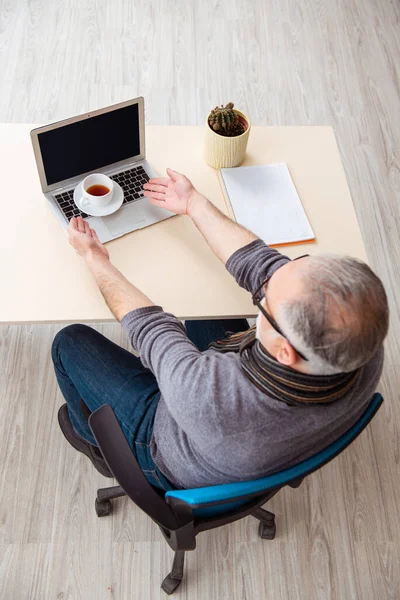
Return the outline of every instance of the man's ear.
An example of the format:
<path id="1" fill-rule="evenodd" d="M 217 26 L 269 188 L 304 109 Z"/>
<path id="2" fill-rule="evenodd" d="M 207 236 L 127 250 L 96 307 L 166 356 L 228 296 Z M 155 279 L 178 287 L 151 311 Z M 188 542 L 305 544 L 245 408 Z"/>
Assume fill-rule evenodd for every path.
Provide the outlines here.
<path id="1" fill-rule="evenodd" d="M 276 357 L 277 361 L 286 366 L 293 367 L 298 361 L 298 354 L 291 345 L 286 339 L 282 338 L 277 352 Z"/>

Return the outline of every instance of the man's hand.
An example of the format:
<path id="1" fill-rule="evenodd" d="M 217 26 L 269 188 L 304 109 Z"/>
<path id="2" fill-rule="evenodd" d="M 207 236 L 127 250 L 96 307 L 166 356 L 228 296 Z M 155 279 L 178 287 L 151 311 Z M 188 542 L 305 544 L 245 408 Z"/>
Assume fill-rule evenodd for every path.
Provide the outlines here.
<path id="1" fill-rule="evenodd" d="M 167 169 L 168 178 L 151 178 L 148 183 L 144 184 L 144 194 L 149 200 L 151 204 L 165 209 L 178 214 L 189 215 L 196 198 L 200 195 L 187 177 L 171 169 Z"/>
<path id="2" fill-rule="evenodd" d="M 67 229 L 70 244 L 71 244 L 80 255 L 86 258 L 93 254 L 97 254 L 102 255 L 108 259 L 109 259 L 109 255 L 108 251 L 105 247 L 99 240 L 96 233 L 82 217 L 77 218 L 73 217 L 70 221 L 69 227 Z"/>
<path id="3" fill-rule="evenodd" d="M 257 238 L 257 236 L 231 220 L 222 213 L 219 209 L 196 190 L 187 177 L 170 169 L 167 169 L 168 178 L 157 178 L 151 179 L 143 186 L 145 195 L 153 205 L 166 209 L 177 214 L 188 215 L 204 237 L 212 250 L 225 265 L 230 256 L 237 250 L 243 247 Z"/>
<path id="4" fill-rule="evenodd" d="M 99 288 L 107 304 L 114 315 L 120 321 L 129 312 L 138 308 L 153 306 L 152 301 L 137 288 L 133 285 L 114 267 L 109 259 L 109 253 L 103 244 L 99 240 L 94 230 L 80 217 L 71 219 L 68 229 L 69 242 L 81 256 L 85 258 L 87 266 L 95 278 Z"/>

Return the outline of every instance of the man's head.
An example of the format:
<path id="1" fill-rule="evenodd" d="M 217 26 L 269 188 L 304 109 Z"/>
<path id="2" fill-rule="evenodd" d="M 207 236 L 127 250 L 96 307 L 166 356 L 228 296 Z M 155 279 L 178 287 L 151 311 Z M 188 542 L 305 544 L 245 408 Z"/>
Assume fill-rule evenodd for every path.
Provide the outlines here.
<path id="1" fill-rule="evenodd" d="M 261 312 L 257 319 L 257 337 L 265 348 L 281 363 L 297 370 L 317 374 L 328 374 L 351 371 L 368 362 L 382 344 L 388 330 L 389 314 L 386 293 L 380 280 L 366 264 L 354 258 L 331 255 L 308 256 L 286 264 L 275 272 L 264 288 L 264 298 L 260 304 L 276 322 L 284 336 L 276 332 Z M 308 359 L 304 362 L 298 352 Z"/>

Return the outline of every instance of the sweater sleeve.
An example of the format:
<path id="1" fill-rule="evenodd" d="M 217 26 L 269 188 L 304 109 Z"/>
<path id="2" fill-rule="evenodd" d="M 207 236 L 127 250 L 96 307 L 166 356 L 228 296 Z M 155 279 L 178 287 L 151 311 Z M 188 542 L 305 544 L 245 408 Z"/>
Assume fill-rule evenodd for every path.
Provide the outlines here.
<path id="1" fill-rule="evenodd" d="M 234 252 L 228 260 L 226 264 L 227 269 L 241 287 L 252 293 L 260 286 L 263 281 L 267 279 L 277 270 L 291 260 L 288 257 L 282 254 L 275 249 L 271 248 L 260 239 L 258 239 Z"/>
<path id="2" fill-rule="evenodd" d="M 170 413 L 179 426 L 193 439 L 199 441 L 199 436 L 222 434 L 220 406 L 214 400 L 218 391 L 226 386 L 226 366 L 223 355 L 208 351 L 203 353 L 188 339 L 184 325 L 173 315 L 165 312 L 158 305 L 134 310 L 123 317 L 121 324 L 127 332 L 133 348 L 139 352 L 143 365 L 152 371 L 156 378 L 164 400 Z M 203 427 L 199 429 L 199 421 L 203 422 Z"/>

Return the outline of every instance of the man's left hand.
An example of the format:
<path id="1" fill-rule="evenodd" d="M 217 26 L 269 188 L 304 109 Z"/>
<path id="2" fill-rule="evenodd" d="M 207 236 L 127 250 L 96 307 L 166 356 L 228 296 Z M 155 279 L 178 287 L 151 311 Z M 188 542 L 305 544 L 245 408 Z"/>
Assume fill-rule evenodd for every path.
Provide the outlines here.
<path id="1" fill-rule="evenodd" d="M 67 229 L 69 241 L 78 253 L 85 258 L 92 254 L 97 254 L 102 255 L 109 259 L 109 254 L 107 249 L 99 240 L 96 233 L 82 217 L 77 218 L 73 217 L 70 221 L 70 223 Z"/>

